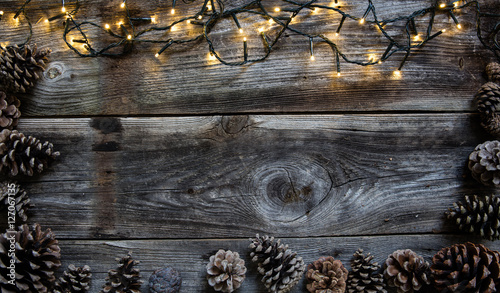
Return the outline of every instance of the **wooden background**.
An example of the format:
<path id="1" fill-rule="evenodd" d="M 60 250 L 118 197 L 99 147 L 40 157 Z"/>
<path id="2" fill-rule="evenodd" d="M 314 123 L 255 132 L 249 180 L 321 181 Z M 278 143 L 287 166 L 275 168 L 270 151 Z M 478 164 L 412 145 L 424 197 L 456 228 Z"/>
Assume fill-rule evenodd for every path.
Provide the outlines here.
<path id="1" fill-rule="evenodd" d="M 132 53 L 120 58 L 81 58 L 68 49 L 62 39 L 63 28 L 61 20 L 45 24 L 43 20 L 60 12 L 60 0 L 33 0 L 26 10 L 35 24 L 33 42 L 53 50 L 50 64 L 36 87 L 22 98 L 20 131 L 52 142 L 62 155 L 42 176 L 20 180 L 35 205 L 30 220 L 54 231 L 61 245 L 63 268 L 70 264 L 91 266 L 93 274 L 92 292 L 99 292 L 109 268 L 115 268 L 116 259 L 131 251 L 138 261 L 145 283 L 142 290 L 147 293 L 147 280 L 153 270 L 169 265 L 178 269 L 183 277 L 182 292 L 212 292 L 205 279 L 205 266 L 210 255 L 219 249 L 232 249 L 245 257 L 249 271 L 240 292 L 266 292 L 248 256 L 248 239 L 257 233 L 278 236 L 309 263 L 324 255 L 333 255 L 350 268 L 350 260 L 357 247 L 372 253 L 381 264 L 393 250 L 409 248 L 429 259 L 443 247 L 471 240 L 499 251 L 500 244 L 460 234 L 445 218 L 443 213 L 464 195 L 496 193 L 473 181 L 466 167 L 468 155 L 478 144 L 490 139 L 479 125 L 479 119 L 471 103 L 474 94 L 485 81 L 484 66 L 495 59 L 476 38 L 473 10 L 457 14 L 464 28 L 458 31 L 447 14 L 436 16 L 435 31 L 446 28 L 446 32 L 409 57 L 400 79 L 392 75 L 404 56 L 400 53 L 381 65 L 367 68 L 341 63 L 342 77 L 336 77 L 334 57 L 326 43 L 315 43 L 316 62 L 309 61 L 309 40 L 291 33 L 282 39 L 268 61 L 241 67 L 228 67 L 207 59 L 208 47 L 205 42 L 170 48 L 157 59 L 153 55 L 162 47 L 137 43 Z M 373 54 L 380 56 L 388 46 L 375 28 L 347 22 L 337 42 L 354 59 L 365 61 Z M 123 19 L 119 1 L 87 0 L 75 19 L 114 24 Z M 217 51 L 230 61 L 242 60 L 242 43 L 231 19 L 216 26 L 213 36 Z M 6 12 L 0 26 L 0 43 L 5 44 L 20 42 L 27 30 L 23 23 L 16 24 L 11 17 L 23 1 L 0 0 L 0 8 Z M 296 26 L 306 32 L 333 34 L 339 21 L 338 14 L 321 13 L 300 13 Z M 375 0 L 380 19 L 406 15 L 434 4 L 429 0 Z M 171 1 L 129 1 L 129 5 L 138 16 L 155 15 L 163 25 L 176 18 L 169 15 Z M 239 19 L 249 38 L 249 52 L 252 57 L 264 54 L 256 29 L 266 21 L 253 17 Z M 348 0 L 340 2 L 348 12 L 361 17 L 368 3 Z M 188 4 L 178 1 L 178 15 L 193 13 L 201 1 Z M 193 35 L 200 30 L 182 24 L 174 34 Z M 273 7 L 282 1 L 269 0 L 265 7 Z M 306 291 L 303 281 L 292 292 Z M 427 18 L 416 23 L 423 32 Z M 101 38 L 92 42 L 97 47 L 107 41 Z M 229 7 L 246 1 L 225 1 Z M 480 3 L 499 7 L 493 0 Z M 401 35 L 401 27 L 395 26 L 393 32 Z"/>

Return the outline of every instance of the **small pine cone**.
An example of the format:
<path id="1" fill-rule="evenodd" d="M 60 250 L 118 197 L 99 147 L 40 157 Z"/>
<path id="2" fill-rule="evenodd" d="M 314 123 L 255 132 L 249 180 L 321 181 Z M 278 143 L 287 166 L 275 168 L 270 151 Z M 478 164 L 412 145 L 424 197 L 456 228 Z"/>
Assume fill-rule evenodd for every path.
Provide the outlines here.
<path id="1" fill-rule="evenodd" d="M 418 255 L 410 249 L 404 250 L 396 250 L 393 254 L 389 255 L 385 263 L 384 276 L 389 286 L 397 288 L 398 293 L 419 291 L 424 285 L 429 285 L 430 281 L 428 275 L 428 269 L 429 265 L 422 257 Z"/>
<path id="2" fill-rule="evenodd" d="M 494 114 L 482 117 L 482 120 L 481 125 L 487 132 L 496 137 L 500 137 L 500 115 L 496 113 Z"/>
<path id="3" fill-rule="evenodd" d="M 251 243 L 248 247 L 253 250 L 250 254 L 252 261 L 258 263 L 258 272 L 263 276 L 262 281 L 268 290 L 268 292 L 275 293 L 283 293 L 288 292 L 297 284 L 304 274 L 305 266 L 302 257 L 300 257 L 294 252 L 288 249 L 288 245 L 280 244 L 280 240 L 275 241 L 274 237 L 263 236 L 261 237 L 257 234 L 255 239 L 250 239 Z"/>
<path id="4" fill-rule="evenodd" d="M 209 285 L 213 287 L 215 291 L 228 292 L 232 292 L 239 288 L 244 280 L 247 269 L 246 269 L 244 260 L 240 258 L 238 252 L 226 251 L 221 249 L 216 254 L 211 256 L 209 262 L 206 267 L 207 271 L 207 277 Z"/>
<path id="5" fill-rule="evenodd" d="M 454 221 L 458 225 L 459 229 L 466 232 L 479 234 L 484 238 L 492 241 L 500 239 L 500 198 L 493 195 L 481 197 L 475 196 L 465 196 L 465 203 L 457 202 L 453 204 L 454 208 L 449 210 L 446 214 L 447 218 Z"/>
<path id="6" fill-rule="evenodd" d="M 52 293 L 85 293 L 89 291 L 91 279 L 92 276 L 90 267 L 87 264 L 83 267 L 77 267 L 72 264 L 68 266 L 68 270 L 64 271 L 63 276 L 56 281 L 54 289 Z"/>
<path id="7" fill-rule="evenodd" d="M 500 142 L 495 140 L 496 141 L 487 141 L 483 144 L 479 144 L 475 149 L 469 156 L 468 167 L 471 171 L 473 178 L 487 186 L 496 186 L 500 185 Z"/>
<path id="8" fill-rule="evenodd" d="M 9 200 L 9 194 L 13 200 L 15 209 L 15 218 L 17 222 L 20 219 L 23 223 L 27 222 L 28 218 L 27 212 L 29 208 L 33 207 L 28 196 L 27 195 L 26 191 L 20 188 L 20 185 L 12 182 L 0 182 L 0 210 L 6 210 L 10 207 Z"/>
<path id="9" fill-rule="evenodd" d="M 8 95 L 0 90 L 0 108 L 1 112 L 0 117 L 0 129 L 13 129 L 18 123 L 21 113 L 19 109 L 20 105 L 20 101 L 14 96 Z"/>
<path id="10" fill-rule="evenodd" d="M 30 136 L 26 137 L 23 133 L 13 130 L 4 129 L 0 133 L 0 156 L 1 158 L 0 171 L 11 176 L 15 176 L 20 173 L 29 176 L 33 176 L 35 172 L 40 173 L 46 168 L 50 162 L 60 155 L 59 152 L 55 152 L 53 149 L 53 145 L 47 141 L 43 143 L 37 138 Z"/>
<path id="11" fill-rule="evenodd" d="M 182 279 L 179 273 L 173 268 L 168 267 L 161 269 L 157 270 L 150 276 L 149 281 L 149 293 L 179 293 L 182 282 Z"/>
<path id="12" fill-rule="evenodd" d="M 141 293 L 140 288 L 142 283 L 139 269 L 134 267 L 140 262 L 133 259 L 130 251 L 127 256 L 121 259 L 117 259 L 118 262 L 117 269 L 112 269 L 108 271 L 108 275 L 106 278 L 106 282 L 103 288 L 100 292 L 103 293 Z"/>
<path id="13" fill-rule="evenodd" d="M 354 259 L 351 263 L 352 272 L 349 272 L 349 277 L 347 281 L 347 293 L 385 293 L 387 292 L 384 287 L 384 279 L 382 273 L 377 273 L 380 269 L 380 265 L 377 263 L 372 263 L 373 257 L 370 253 L 364 255 L 362 249 L 358 249 L 353 255 Z"/>
<path id="14" fill-rule="evenodd" d="M 493 82 L 498 83 L 500 82 L 500 64 L 499 64 L 495 62 L 490 62 L 486 67 L 486 73 L 488 77 L 489 81 Z"/>
<path id="15" fill-rule="evenodd" d="M 487 116 L 493 114 L 497 112 L 497 107 L 500 107 L 500 86 L 495 83 L 491 82 L 486 82 L 488 83 L 483 84 L 476 94 L 474 100 L 477 109 L 481 115 Z"/>
<path id="16" fill-rule="evenodd" d="M 341 261 L 337 260 L 330 256 L 327 257 L 322 257 L 307 266 L 307 271 L 306 275 L 307 283 L 307 290 L 312 293 L 328 292 L 335 293 L 345 293 L 346 281 L 348 277 L 348 271 L 343 265 Z"/>
<path id="17" fill-rule="evenodd" d="M 8 91 L 16 93 L 17 92 L 24 93 L 27 89 L 31 88 L 40 77 L 41 72 L 43 72 L 45 64 L 48 60 L 48 56 L 52 50 L 48 49 L 38 50 L 36 45 L 31 46 L 26 45 L 22 47 L 9 46 L 0 53 L 0 81 Z"/>
<path id="18" fill-rule="evenodd" d="M 53 233 L 50 229 L 43 231 L 38 223 L 33 226 L 24 225 L 20 226 L 18 231 L 9 230 L 5 233 L 0 235 L 0 280 L 12 280 L 11 272 L 15 271 L 16 285 L 0 281 L 0 292 L 48 293 L 51 288 L 53 283 L 56 279 L 54 273 L 61 266 L 60 257 L 60 249 Z M 12 244 L 15 244 L 15 257 L 17 258 L 15 264 L 15 270 L 9 268 L 11 265 L 11 256 L 10 256 Z"/>
<path id="19" fill-rule="evenodd" d="M 458 292 L 462 293 L 473 292 L 483 293 L 490 292 L 498 292 L 500 289 L 500 256 L 499 252 L 490 250 L 481 244 L 475 244 L 468 242 L 464 244 L 456 244 L 446 248 L 441 249 L 432 259 L 433 264 L 430 268 L 433 279 L 434 285 L 440 292 Z"/>

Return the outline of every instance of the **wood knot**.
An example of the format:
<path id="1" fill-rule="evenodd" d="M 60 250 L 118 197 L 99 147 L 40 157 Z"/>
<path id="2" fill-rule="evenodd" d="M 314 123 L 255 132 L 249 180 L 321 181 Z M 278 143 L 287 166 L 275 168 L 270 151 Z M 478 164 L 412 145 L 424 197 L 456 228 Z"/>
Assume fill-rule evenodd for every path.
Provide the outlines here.
<path id="1" fill-rule="evenodd" d="M 240 132 L 245 128 L 248 126 L 249 116 L 247 115 L 236 115 L 232 116 L 223 116 L 221 120 L 221 124 L 224 131 L 228 134 L 236 134 Z"/>
<path id="2" fill-rule="evenodd" d="M 62 75 L 64 71 L 64 66 L 59 62 L 52 62 L 51 64 L 50 62 L 50 67 L 48 69 L 44 71 L 44 77 L 49 80 L 53 80 Z"/>

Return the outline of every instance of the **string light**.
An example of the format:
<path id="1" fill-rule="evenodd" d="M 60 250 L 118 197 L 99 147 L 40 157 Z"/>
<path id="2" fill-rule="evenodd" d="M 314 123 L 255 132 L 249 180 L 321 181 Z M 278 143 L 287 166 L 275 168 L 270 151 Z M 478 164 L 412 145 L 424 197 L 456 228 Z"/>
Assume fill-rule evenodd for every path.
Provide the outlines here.
<path id="1" fill-rule="evenodd" d="M 432 34 L 432 28 L 435 23 L 434 17 L 435 13 L 449 13 L 456 23 L 457 29 L 462 27 L 454 15 L 452 11 L 470 6 L 476 6 L 479 12 L 479 5 L 477 1 L 472 0 L 461 6 L 455 1 L 449 4 L 428 7 L 414 12 L 406 16 L 402 16 L 392 19 L 378 19 L 372 0 L 368 0 L 368 5 L 362 17 L 353 16 L 339 9 L 338 0 L 333 0 L 333 5 L 327 6 L 316 4 L 320 0 L 309 0 L 305 3 L 294 0 L 281 0 L 288 8 L 276 7 L 272 11 L 277 12 L 286 11 L 291 13 L 287 16 L 273 16 L 263 7 L 260 0 L 254 0 L 251 5 L 246 4 L 227 10 L 216 10 L 214 0 L 204 0 L 199 10 L 193 15 L 188 15 L 178 20 L 174 20 L 168 25 L 161 27 L 150 27 L 140 30 L 140 23 L 136 24 L 131 22 L 149 21 L 156 24 L 156 17 L 146 18 L 136 18 L 132 17 L 125 0 L 121 1 L 120 7 L 125 8 L 126 20 L 118 22 L 123 32 L 119 34 L 112 32 L 109 24 L 105 24 L 101 27 L 86 21 L 77 22 L 73 17 L 78 11 L 80 0 L 74 2 L 75 9 L 62 16 L 57 15 L 46 20 L 53 20 L 64 16 L 68 17 L 62 38 L 66 41 L 70 34 L 79 33 L 87 46 L 89 52 L 82 52 L 72 46 L 70 42 L 66 42 L 71 49 L 79 55 L 92 57 L 101 56 L 119 55 L 124 53 L 109 51 L 114 48 L 130 46 L 130 42 L 123 42 L 123 40 L 134 40 L 134 43 L 147 42 L 153 44 L 166 44 L 154 56 L 159 57 L 163 51 L 173 44 L 183 44 L 203 40 L 207 42 L 211 57 L 226 65 L 237 66 L 267 59 L 280 39 L 287 35 L 285 31 L 293 31 L 295 35 L 310 38 L 311 61 L 315 59 L 313 48 L 313 40 L 329 44 L 335 55 L 338 76 L 340 73 L 340 61 L 366 66 L 379 63 L 400 52 L 405 52 L 405 57 L 397 71 L 400 71 L 409 54 L 424 46 L 427 42 L 445 32 L 445 29 Z M 325 34 L 316 35 L 290 26 L 304 8 L 316 12 L 328 10 L 341 16 L 341 20 L 334 35 L 339 35 L 344 23 L 348 21 L 357 21 L 362 24 L 370 23 L 376 26 L 387 41 L 387 49 L 379 60 L 371 57 L 369 63 L 352 59 L 340 50 L 333 40 L 329 39 Z M 218 22 L 232 17 L 240 34 L 245 33 L 236 18 L 241 13 L 256 17 L 277 25 L 277 32 L 268 38 L 264 32 L 264 28 L 260 26 L 258 30 L 263 41 L 265 52 L 261 57 L 250 58 L 248 51 L 248 41 L 245 35 L 244 40 L 244 61 L 226 61 L 220 56 L 215 53 L 216 49 L 211 39 L 211 30 Z M 189 24 L 195 24 L 203 27 L 203 31 L 190 38 L 181 38 L 174 40 L 165 40 L 165 35 L 158 34 L 158 39 L 145 38 L 154 32 L 171 30 L 176 31 L 177 24 L 185 21 Z M 91 47 L 88 41 L 91 37 L 88 26 L 99 27 L 107 31 L 110 36 L 118 40 L 98 50 Z M 406 30 L 407 40 L 402 41 L 385 31 L 384 25 L 406 21 Z M 416 30 L 415 19 L 420 19 L 427 15 L 431 15 L 426 34 L 419 35 Z M 25 7 L 31 0 L 26 0 L 25 4 L 16 12 L 16 17 L 25 11 Z M 171 14 L 175 13 L 175 6 L 176 0 L 172 0 Z M 123 25 L 125 23 L 129 24 L 130 34 Z M 370 12 L 373 17 L 373 21 L 368 20 Z M 412 39 L 419 44 L 411 43 Z M 195 19 L 200 21 L 191 21 Z"/>
<path id="2" fill-rule="evenodd" d="M 4 16 L 4 12 L 0 10 L 0 19 L 1 21 L 3 14 Z"/>

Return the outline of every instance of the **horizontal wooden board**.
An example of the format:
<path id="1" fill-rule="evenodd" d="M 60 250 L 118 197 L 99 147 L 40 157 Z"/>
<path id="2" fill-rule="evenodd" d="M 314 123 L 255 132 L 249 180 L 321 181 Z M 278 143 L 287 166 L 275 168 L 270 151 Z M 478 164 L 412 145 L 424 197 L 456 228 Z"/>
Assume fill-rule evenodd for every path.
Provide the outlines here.
<path id="1" fill-rule="evenodd" d="M 45 24 L 44 20 L 60 12 L 60 1 L 40 0 L 27 5 L 28 15 L 35 21 L 33 42 L 53 49 L 52 60 L 38 86 L 23 99 L 23 113 L 28 116 L 97 115 L 225 114 L 248 113 L 319 112 L 330 113 L 348 111 L 471 111 L 471 98 L 484 81 L 483 73 L 485 65 L 494 59 L 492 54 L 485 50 L 475 35 L 474 14 L 472 8 L 456 13 L 464 28 L 458 31 L 448 14 L 437 14 L 434 30 L 447 29 L 445 33 L 411 55 L 404 67 L 402 78 L 394 78 L 393 71 L 399 67 L 405 54 L 396 54 L 384 64 L 368 68 L 341 62 L 342 77 L 336 77 L 335 57 L 328 45 L 314 41 L 316 62 L 309 61 L 309 39 L 291 32 L 281 39 L 270 58 L 266 61 L 241 67 L 226 66 L 207 60 L 208 44 L 203 41 L 190 45 L 171 46 L 158 59 L 154 57 L 161 45 L 137 44 L 131 54 L 118 58 L 80 58 L 67 47 L 62 40 L 63 27 L 60 20 Z M 369 25 L 361 26 L 356 22 L 348 21 L 335 41 L 350 58 L 364 62 L 374 55 L 377 60 L 389 45 L 377 30 Z M 211 34 L 218 53 L 229 61 L 241 61 L 243 54 L 242 38 L 231 18 L 220 21 Z M 182 15 L 195 14 L 200 5 L 200 1 L 189 4 L 178 3 L 177 16 L 170 16 L 171 1 L 128 1 L 134 15 L 145 16 L 156 15 L 162 26 Z M 81 13 L 75 16 L 76 21 L 88 20 L 101 25 L 109 22 L 116 33 L 122 33 L 116 24 L 125 14 L 119 7 L 120 1 L 103 2 L 94 0 L 82 2 Z M 298 16 L 294 27 L 310 34 L 323 34 L 332 37 L 340 21 L 338 14 L 327 12 L 312 13 L 308 10 Z M 240 21 L 248 38 L 249 53 L 251 58 L 264 54 L 257 28 L 265 26 L 270 37 L 276 32 L 277 26 L 268 27 L 267 21 L 250 15 L 240 15 Z M 431 6 L 435 1 L 374 1 L 380 19 L 389 19 Z M 10 19 L 21 1 L 1 0 L 0 6 L 7 12 L 0 26 L 3 42 L 19 43 L 27 27 L 22 23 L 16 24 Z M 162 37 L 192 37 L 201 30 L 183 24 L 174 32 L 165 33 Z M 360 17 L 366 9 L 366 2 L 341 1 L 345 11 Z M 403 22 L 387 28 L 391 35 L 401 41 Z M 98 48 L 110 43 L 106 36 L 92 37 L 92 45 Z M 426 31 L 427 17 L 416 21 L 421 34 Z M 227 10 L 250 0 L 225 1 Z M 271 10 L 282 1 L 266 1 L 265 6 Z M 329 5 L 332 1 L 325 0 L 317 3 Z M 78 34 L 69 36 L 78 40 Z M 138 29 L 149 27 L 139 24 Z"/>
<path id="2" fill-rule="evenodd" d="M 477 144 L 486 139 L 475 115 L 463 114 L 410 114 L 404 115 L 316 115 L 175 117 L 155 118 L 24 119 L 18 127 L 22 131 L 53 142 L 62 155 L 44 175 L 28 181 L 22 180 L 36 205 L 32 220 L 54 229 L 60 237 L 77 239 L 184 238 L 219 238 L 246 237 L 250 234 L 272 232 L 281 237 L 343 236 L 388 234 L 445 233 L 456 230 L 444 219 L 444 212 L 466 194 L 492 192 L 473 181 L 466 169 L 467 157 Z"/>
<path id="3" fill-rule="evenodd" d="M 220 249 L 237 251 L 245 261 L 248 270 L 246 278 L 238 292 L 252 292 L 259 293 L 267 292 L 261 282 L 255 266 L 249 258 L 248 239 L 226 239 L 216 240 L 205 239 L 201 240 L 148 240 L 104 241 L 70 240 L 60 241 L 63 267 L 72 264 L 79 266 L 86 264 L 90 265 L 93 272 L 93 280 L 90 292 L 97 292 L 103 285 L 107 270 L 116 267 L 116 258 L 125 256 L 130 250 L 134 258 L 142 262 L 138 266 L 142 273 L 142 278 L 145 282 L 142 287 L 142 292 L 147 292 L 147 281 L 154 270 L 169 266 L 173 267 L 179 271 L 183 279 L 181 292 L 215 292 L 207 285 L 205 267 L 210 256 Z M 411 249 L 425 258 L 426 261 L 431 262 L 432 256 L 442 248 L 458 243 L 463 243 L 467 241 L 481 241 L 475 238 L 449 235 L 404 235 L 360 237 L 294 238 L 291 234 L 291 238 L 282 239 L 283 243 L 288 244 L 290 248 L 303 258 L 306 265 L 322 256 L 330 255 L 342 261 L 345 267 L 349 269 L 353 253 L 360 247 L 374 256 L 374 261 L 383 264 L 388 255 L 399 249 Z M 306 292 L 304 278 L 291 292 L 295 293 Z M 497 251 L 500 247 L 497 242 L 483 242 L 487 247 Z M 424 292 L 435 292 L 430 289 Z"/>

